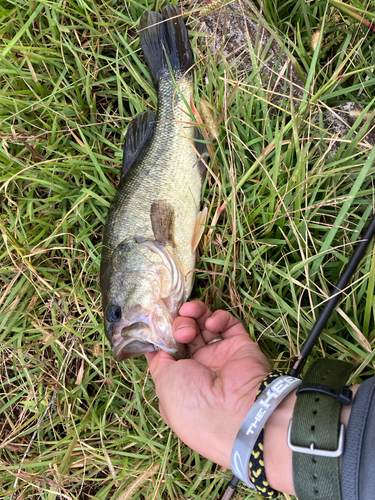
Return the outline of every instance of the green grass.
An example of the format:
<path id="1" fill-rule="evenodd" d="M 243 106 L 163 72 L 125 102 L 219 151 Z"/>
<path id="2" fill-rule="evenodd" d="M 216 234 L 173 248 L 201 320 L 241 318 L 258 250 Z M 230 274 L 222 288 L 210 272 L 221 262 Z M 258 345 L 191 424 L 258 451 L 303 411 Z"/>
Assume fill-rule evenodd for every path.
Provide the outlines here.
<path id="1" fill-rule="evenodd" d="M 145 360 L 139 357 L 117 365 L 104 338 L 98 277 L 103 226 L 119 175 L 126 126 L 135 114 L 156 106 L 155 92 L 139 46 L 136 26 L 143 11 L 165 5 L 165 1 L 38 0 L 21 2 L 3 1 L 0 5 L 0 139 L 0 242 L 0 498 L 81 499 L 219 499 L 219 490 L 231 475 L 186 447 L 163 423 Z M 373 209 L 374 152 L 364 136 L 372 124 L 375 95 L 373 33 L 325 2 L 265 0 L 262 4 L 266 23 L 293 54 L 306 79 L 306 90 L 299 105 L 287 93 L 272 105 L 258 70 L 240 77 L 222 54 L 211 55 L 206 38 L 189 23 L 197 60 L 195 105 L 205 98 L 211 105 L 219 136 L 211 141 L 214 154 L 202 196 L 210 211 L 208 228 L 202 242 L 193 295 L 214 307 L 226 307 L 245 322 L 250 333 L 277 367 L 287 368 L 309 331 L 331 287 L 352 254 L 353 245 Z M 372 245 L 339 307 L 327 325 L 311 359 L 322 355 L 353 361 L 357 367 L 353 381 L 374 374 L 375 307 L 374 302 L 375 264 Z M 348 101 L 360 102 L 371 116 L 345 139 L 338 150 L 332 150 L 332 134 L 322 126 L 322 111 Z M 319 29 L 322 37 L 321 48 L 314 52 L 308 42 Z M 235 498 L 260 498 L 242 485 Z M 360 13 L 366 4 L 353 0 L 351 5 Z M 227 206 L 218 219 L 214 216 L 225 201 Z"/>

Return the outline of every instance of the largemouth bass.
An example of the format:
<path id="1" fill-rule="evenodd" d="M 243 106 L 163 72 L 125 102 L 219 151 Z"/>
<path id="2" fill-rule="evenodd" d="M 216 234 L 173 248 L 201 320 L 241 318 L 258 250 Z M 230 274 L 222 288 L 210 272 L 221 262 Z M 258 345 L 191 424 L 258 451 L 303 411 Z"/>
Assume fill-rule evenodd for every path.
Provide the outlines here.
<path id="1" fill-rule="evenodd" d="M 163 8 L 162 13 L 146 12 L 141 16 L 139 33 L 141 46 L 157 92 L 158 106 L 156 118 L 152 111 L 147 111 L 134 118 L 127 130 L 121 179 L 105 224 L 100 275 L 106 337 L 110 340 L 115 358 L 119 361 L 161 348 L 178 359 L 186 356 L 186 348 L 175 340 L 172 334 L 172 323 L 180 307 L 191 293 L 196 248 L 204 228 L 206 210 L 199 212 L 202 185 L 205 169 L 195 149 L 203 155 L 203 149 L 189 115 L 187 107 L 193 92 L 194 83 L 193 68 L 194 62 L 187 31 L 177 6 L 170 5 Z"/>

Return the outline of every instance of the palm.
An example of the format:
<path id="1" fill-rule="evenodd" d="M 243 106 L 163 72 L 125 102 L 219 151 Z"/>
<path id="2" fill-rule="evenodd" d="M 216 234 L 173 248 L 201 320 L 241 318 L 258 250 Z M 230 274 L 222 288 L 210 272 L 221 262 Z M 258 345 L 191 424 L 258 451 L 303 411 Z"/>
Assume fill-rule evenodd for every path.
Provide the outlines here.
<path id="1" fill-rule="evenodd" d="M 228 452 L 233 444 L 235 436 L 255 397 L 256 391 L 262 380 L 271 369 L 269 363 L 258 347 L 250 338 L 242 324 L 231 315 L 222 310 L 213 314 L 202 302 L 190 302 L 181 307 L 181 316 L 174 321 L 175 336 L 179 341 L 187 343 L 191 359 L 176 361 L 163 351 L 148 356 L 151 373 L 154 379 L 163 418 L 182 440 L 192 448 L 228 468 L 231 460 Z M 220 335 L 223 341 L 208 345 L 206 343 Z"/>

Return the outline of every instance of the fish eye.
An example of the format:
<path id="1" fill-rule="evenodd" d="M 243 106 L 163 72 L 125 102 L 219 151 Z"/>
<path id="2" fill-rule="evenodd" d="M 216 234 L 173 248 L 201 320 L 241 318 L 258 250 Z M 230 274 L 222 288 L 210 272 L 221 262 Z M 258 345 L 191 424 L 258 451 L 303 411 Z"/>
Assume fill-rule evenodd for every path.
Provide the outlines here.
<path id="1" fill-rule="evenodd" d="M 121 308 L 118 306 L 116 305 L 112 305 L 107 311 L 107 317 L 108 321 L 112 322 L 116 322 L 120 320 L 121 318 Z"/>

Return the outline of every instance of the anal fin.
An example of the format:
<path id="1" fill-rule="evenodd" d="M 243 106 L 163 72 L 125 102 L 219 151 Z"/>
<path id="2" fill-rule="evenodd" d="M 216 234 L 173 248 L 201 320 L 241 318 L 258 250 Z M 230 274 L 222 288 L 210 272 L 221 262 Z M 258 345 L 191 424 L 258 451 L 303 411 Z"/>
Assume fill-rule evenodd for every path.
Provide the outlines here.
<path id="1" fill-rule="evenodd" d="M 199 212 L 196 218 L 194 232 L 192 242 L 192 249 L 193 253 L 194 253 L 204 232 L 208 210 L 206 206 L 202 211 Z"/>

